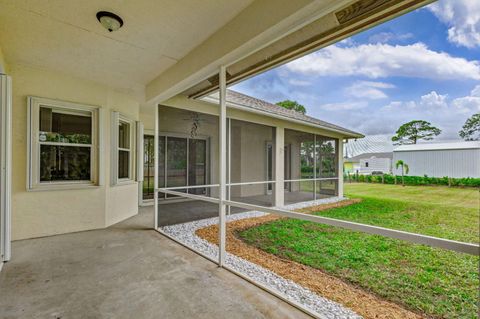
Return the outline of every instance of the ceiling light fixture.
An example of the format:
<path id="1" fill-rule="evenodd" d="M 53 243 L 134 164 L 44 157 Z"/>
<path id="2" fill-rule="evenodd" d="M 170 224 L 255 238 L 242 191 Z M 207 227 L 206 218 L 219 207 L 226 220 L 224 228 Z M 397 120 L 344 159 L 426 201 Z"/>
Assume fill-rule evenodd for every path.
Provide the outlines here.
<path id="1" fill-rule="evenodd" d="M 98 20 L 102 25 L 104 27 L 110 32 L 118 30 L 123 24 L 123 20 L 117 15 L 113 13 L 106 11 L 100 11 L 98 12 L 97 12 L 96 16 Z"/>

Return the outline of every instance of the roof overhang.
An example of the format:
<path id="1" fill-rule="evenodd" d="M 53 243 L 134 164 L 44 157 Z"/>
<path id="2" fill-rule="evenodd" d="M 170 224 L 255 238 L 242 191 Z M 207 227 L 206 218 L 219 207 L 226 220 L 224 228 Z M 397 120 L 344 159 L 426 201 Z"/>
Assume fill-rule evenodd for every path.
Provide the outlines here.
<path id="1" fill-rule="evenodd" d="M 227 66 L 227 85 L 231 85 L 319 49 L 430 3 L 435 0 L 398 0 L 314 1 L 309 3 L 294 1 L 287 14 L 282 12 L 284 20 L 272 21 L 268 24 L 263 25 L 266 16 L 286 9 L 276 1 L 265 0 L 261 6 L 257 1 L 209 39 L 200 47 L 190 53 L 186 58 L 170 68 L 147 86 L 147 100 L 158 101 L 182 92 L 192 98 L 202 97 L 218 90 L 218 70 L 221 64 Z M 248 36 L 238 39 L 237 34 L 240 27 L 246 27 L 244 23 L 254 23 L 250 18 L 257 16 L 256 26 L 262 25 L 264 29 L 257 29 Z M 217 42 L 225 42 L 229 49 L 225 50 L 225 45 Z M 203 58 L 206 53 L 209 58 Z M 271 10 L 274 6 L 277 10 Z M 267 8 L 269 13 L 264 12 Z M 189 68 L 187 73 L 185 67 Z"/>

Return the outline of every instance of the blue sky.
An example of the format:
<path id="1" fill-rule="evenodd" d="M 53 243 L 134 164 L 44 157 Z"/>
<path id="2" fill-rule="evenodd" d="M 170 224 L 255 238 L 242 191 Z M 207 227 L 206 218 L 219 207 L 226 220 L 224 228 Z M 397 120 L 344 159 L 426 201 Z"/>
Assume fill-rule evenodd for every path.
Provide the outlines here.
<path id="1" fill-rule="evenodd" d="M 438 140 L 458 139 L 458 131 L 469 116 L 480 111 L 480 0 L 440 0 L 432 5 L 415 11 L 340 42 L 236 85 L 231 89 L 275 103 L 287 99 L 295 100 L 306 106 L 309 115 L 370 135 L 381 135 L 391 136 L 402 123 L 419 119 L 429 121 L 443 131 Z"/>

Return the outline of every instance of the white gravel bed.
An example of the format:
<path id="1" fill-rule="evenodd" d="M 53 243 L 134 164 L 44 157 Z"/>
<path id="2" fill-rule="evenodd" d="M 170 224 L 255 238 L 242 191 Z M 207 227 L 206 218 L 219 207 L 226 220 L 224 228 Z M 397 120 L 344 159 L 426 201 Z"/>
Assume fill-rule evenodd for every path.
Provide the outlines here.
<path id="1" fill-rule="evenodd" d="M 337 303 L 322 297 L 290 280 L 281 277 L 269 270 L 227 252 L 226 257 L 226 264 L 235 270 L 247 276 L 253 280 L 266 286 L 282 294 L 288 299 L 299 303 L 317 313 L 323 318 L 333 319 L 342 318 L 363 318 L 351 310 Z M 212 258 L 218 258 L 218 246 L 215 245 L 197 236 L 195 231 L 218 223 L 218 217 L 214 217 L 197 221 L 174 225 L 161 227 L 160 230 L 187 246 Z M 285 206 L 286 209 L 298 209 L 323 204 L 332 203 L 345 199 L 343 198 L 329 198 L 312 201 L 303 202 Z M 227 216 L 227 222 L 248 218 L 264 216 L 269 214 L 256 211 L 234 214 Z"/>

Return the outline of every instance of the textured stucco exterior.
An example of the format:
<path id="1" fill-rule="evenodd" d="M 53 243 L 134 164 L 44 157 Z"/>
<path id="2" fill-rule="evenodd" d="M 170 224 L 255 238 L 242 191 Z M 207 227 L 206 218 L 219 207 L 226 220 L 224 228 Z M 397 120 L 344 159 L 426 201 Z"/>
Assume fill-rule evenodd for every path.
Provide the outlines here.
<path id="1" fill-rule="evenodd" d="M 266 117 L 257 115 L 247 112 L 243 112 L 233 109 L 229 109 L 227 115 L 232 121 L 232 144 L 231 183 L 263 181 L 267 179 L 267 159 L 266 146 L 267 142 L 275 142 L 275 127 L 281 126 L 282 130 L 286 126 L 301 131 L 302 130 L 325 133 L 323 130 L 314 130 L 310 127 Z M 191 103 L 198 104 L 198 108 L 190 108 L 188 103 L 180 97 L 173 102 L 165 103 L 173 107 L 159 106 L 159 131 L 172 134 L 181 134 L 188 136 L 191 126 L 187 110 L 192 111 L 199 108 L 203 113 L 197 133 L 199 136 L 208 137 L 210 149 L 209 155 L 210 163 L 209 183 L 218 183 L 218 129 L 215 116 L 209 117 L 215 114 L 215 106 L 201 101 L 187 101 Z M 291 149 L 291 179 L 301 179 L 300 164 L 300 140 L 294 135 L 287 135 L 284 145 L 289 145 Z M 239 197 L 261 195 L 267 194 L 266 184 L 253 185 L 231 186 L 232 197 Z M 150 124 L 144 127 L 151 131 L 150 113 L 143 112 L 140 117 Z M 299 183 L 292 183 L 291 191 L 299 191 Z M 212 187 L 211 192 L 212 197 L 217 194 L 217 190 Z M 275 171 L 274 162 L 272 170 Z"/>
<path id="2" fill-rule="evenodd" d="M 5 60 L 2 49 L 0 46 L 0 73 L 8 74 L 8 67 Z"/>
<path id="3" fill-rule="evenodd" d="M 13 148 L 12 187 L 12 239 L 16 240 L 106 227 L 133 215 L 137 214 L 138 195 L 136 182 L 119 186 L 110 187 L 110 111 L 115 110 L 123 113 L 137 121 L 139 116 L 139 103 L 128 95 L 119 93 L 112 89 L 89 81 L 80 79 L 56 72 L 20 65 L 10 65 L 10 71 L 13 81 L 12 144 Z M 100 186 L 89 187 L 84 189 L 74 189 L 39 191 L 27 191 L 26 183 L 27 165 L 27 99 L 30 95 L 99 106 L 103 109 L 103 120 L 100 126 L 103 132 L 102 149 L 103 161 L 100 165 L 103 172 L 103 179 Z"/>

